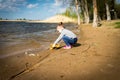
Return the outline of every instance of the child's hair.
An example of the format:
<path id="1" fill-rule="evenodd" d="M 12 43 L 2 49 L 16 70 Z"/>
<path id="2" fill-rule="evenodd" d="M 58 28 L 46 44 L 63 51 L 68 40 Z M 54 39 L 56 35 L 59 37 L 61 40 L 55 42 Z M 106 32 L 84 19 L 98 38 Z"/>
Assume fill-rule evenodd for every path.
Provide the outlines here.
<path id="1" fill-rule="evenodd" d="M 59 26 L 63 26 L 63 22 L 61 22 L 57 25 Z"/>
<path id="2" fill-rule="evenodd" d="M 64 22 L 60 22 L 57 27 L 57 29 L 60 29 L 64 28 L 63 23 Z"/>

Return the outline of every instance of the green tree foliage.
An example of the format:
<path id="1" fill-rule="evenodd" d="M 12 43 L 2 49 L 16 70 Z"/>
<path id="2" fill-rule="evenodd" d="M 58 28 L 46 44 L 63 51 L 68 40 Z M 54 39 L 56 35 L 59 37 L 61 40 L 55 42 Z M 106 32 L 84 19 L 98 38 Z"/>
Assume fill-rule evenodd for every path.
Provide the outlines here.
<path id="1" fill-rule="evenodd" d="M 26 18 L 23 18 L 23 20 L 26 20 Z"/>
<path id="2" fill-rule="evenodd" d="M 67 8 L 65 12 L 61 14 L 72 18 L 78 19 L 77 18 L 77 17 L 76 13 L 72 7 L 68 7 L 70 8 Z"/>
<path id="3" fill-rule="evenodd" d="M 28 20 L 25 18 L 19 18 L 16 20 Z"/>
<path id="4" fill-rule="evenodd" d="M 65 12 L 65 13 L 62 14 L 69 17 L 71 16 L 71 12 L 70 8 L 67 8 Z"/>
<path id="5" fill-rule="evenodd" d="M 118 0 L 106 0 L 109 6 L 110 12 L 112 19 L 115 19 L 115 14 L 117 14 L 117 17 L 120 18 L 120 3 L 116 2 Z M 98 14 L 101 19 L 102 20 L 106 20 L 107 17 L 106 12 L 105 0 L 97 0 L 97 2 Z M 91 21 L 93 18 L 93 0 L 87 0 L 88 9 Z M 67 16 L 73 16 L 70 14 L 74 13 L 72 12 L 76 10 L 70 11 L 67 9 L 65 13 Z M 75 6 L 75 0 L 70 0 L 69 4 L 70 4 L 71 7 L 76 7 Z M 83 0 L 77 0 L 80 2 L 77 4 L 81 5 L 81 3 L 79 3 Z M 81 15 L 84 15 L 82 13 L 84 12 L 80 12 Z M 80 8 L 81 9 L 81 6 L 79 6 Z M 75 14 L 76 13 L 72 14 L 75 15 Z M 74 9 L 76 8 L 72 8 Z M 79 10 L 81 11 L 83 10 Z"/>

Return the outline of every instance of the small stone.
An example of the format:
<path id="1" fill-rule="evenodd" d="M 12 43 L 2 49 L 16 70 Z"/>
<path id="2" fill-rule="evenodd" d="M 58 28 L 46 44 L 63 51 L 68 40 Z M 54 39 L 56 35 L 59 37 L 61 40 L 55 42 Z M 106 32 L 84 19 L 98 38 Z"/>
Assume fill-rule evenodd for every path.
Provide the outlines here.
<path id="1" fill-rule="evenodd" d="M 65 76 L 63 75 L 59 76 L 62 78 Z"/>
<path id="2" fill-rule="evenodd" d="M 35 56 L 35 54 L 29 54 L 29 56 Z"/>
<path id="3" fill-rule="evenodd" d="M 113 67 L 115 66 L 111 64 L 107 64 L 107 66 L 112 68 Z"/>
<path id="4" fill-rule="evenodd" d="M 29 52 L 25 52 L 26 56 L 28 53 Z"/>
<path id="5" fill-rule="evenodd" d="M 39 54 L 35 55 L 38 56 L 39 56 Z"/>

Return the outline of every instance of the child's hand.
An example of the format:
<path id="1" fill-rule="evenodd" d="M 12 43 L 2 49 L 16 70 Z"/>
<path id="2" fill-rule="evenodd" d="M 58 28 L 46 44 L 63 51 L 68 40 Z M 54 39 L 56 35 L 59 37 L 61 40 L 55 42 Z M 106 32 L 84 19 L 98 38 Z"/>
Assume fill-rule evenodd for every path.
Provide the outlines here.
<path id="1" fill-rule="evenodd" d="M 56 44 L 52 44 L 52 48 L 54 48 Z"/>
<path id="2" fill-rule="evenodd" d="M 55 48 L 59 48 L 60 46 L 60 44 L 51 44 L 50 46 L 50 50 L 54 49 Z"/>
<path id="3" fill-rule="evenodd" d="M 52 50 L 55 46 L 55 44 L 50 44 L 50 50 Z"/>

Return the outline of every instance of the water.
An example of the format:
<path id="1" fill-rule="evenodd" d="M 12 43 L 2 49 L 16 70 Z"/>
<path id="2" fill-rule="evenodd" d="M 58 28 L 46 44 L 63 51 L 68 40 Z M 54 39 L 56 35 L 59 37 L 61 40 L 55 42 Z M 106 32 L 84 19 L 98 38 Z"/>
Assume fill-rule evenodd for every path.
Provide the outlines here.
<path id="1" fill-rule="evenodd" d="M 53 23 L 54 24 L 49 23 L 45 24 L 47 23 L 34 23 L 20 22 L 0 22 L 0 34 L 11 34 L 9 35 L 13 34 L 12 35 L 16 34 L 14 35 L 19 34 L 17 35 L 24 34 L 31 33 L 44 31 L 52 29 L 54 29 L 57 24 Z"/>
<path id="2" fill-rule="evenodd" d="M 59 35 L 56 30 L 57 23 L 37 23 L 21 22 L 11 22 L 3 21 L 5 22 L 0 22 L 0 47 L 1 53 L 0 51 L 0 56 L 6 56 L 3 54 L 13 53 L 11 54 L 22 51 L 23 52 L 27 50 L 32 50 L 38 48 L 42 49 L 43 50 L 48 48 L 50 43 L 54 42 L 54 41 L 57 37 Z M 65 27 L 71 30 L 75 29 L 75 26 L 77 25 L 70 23 L 66 23 L 68 24 L 64 24 Z M 38 44 L 42 47 L 36 47 L 36 46 Z M 24 49 L 21 47 L 25 46 L 25 48 Z M 13 47 L 15 50 L 12 51 Z M 33 45 L 35 46 L 30 46 Z M 18 47 L 17 49 L 15 48 Z"/>

